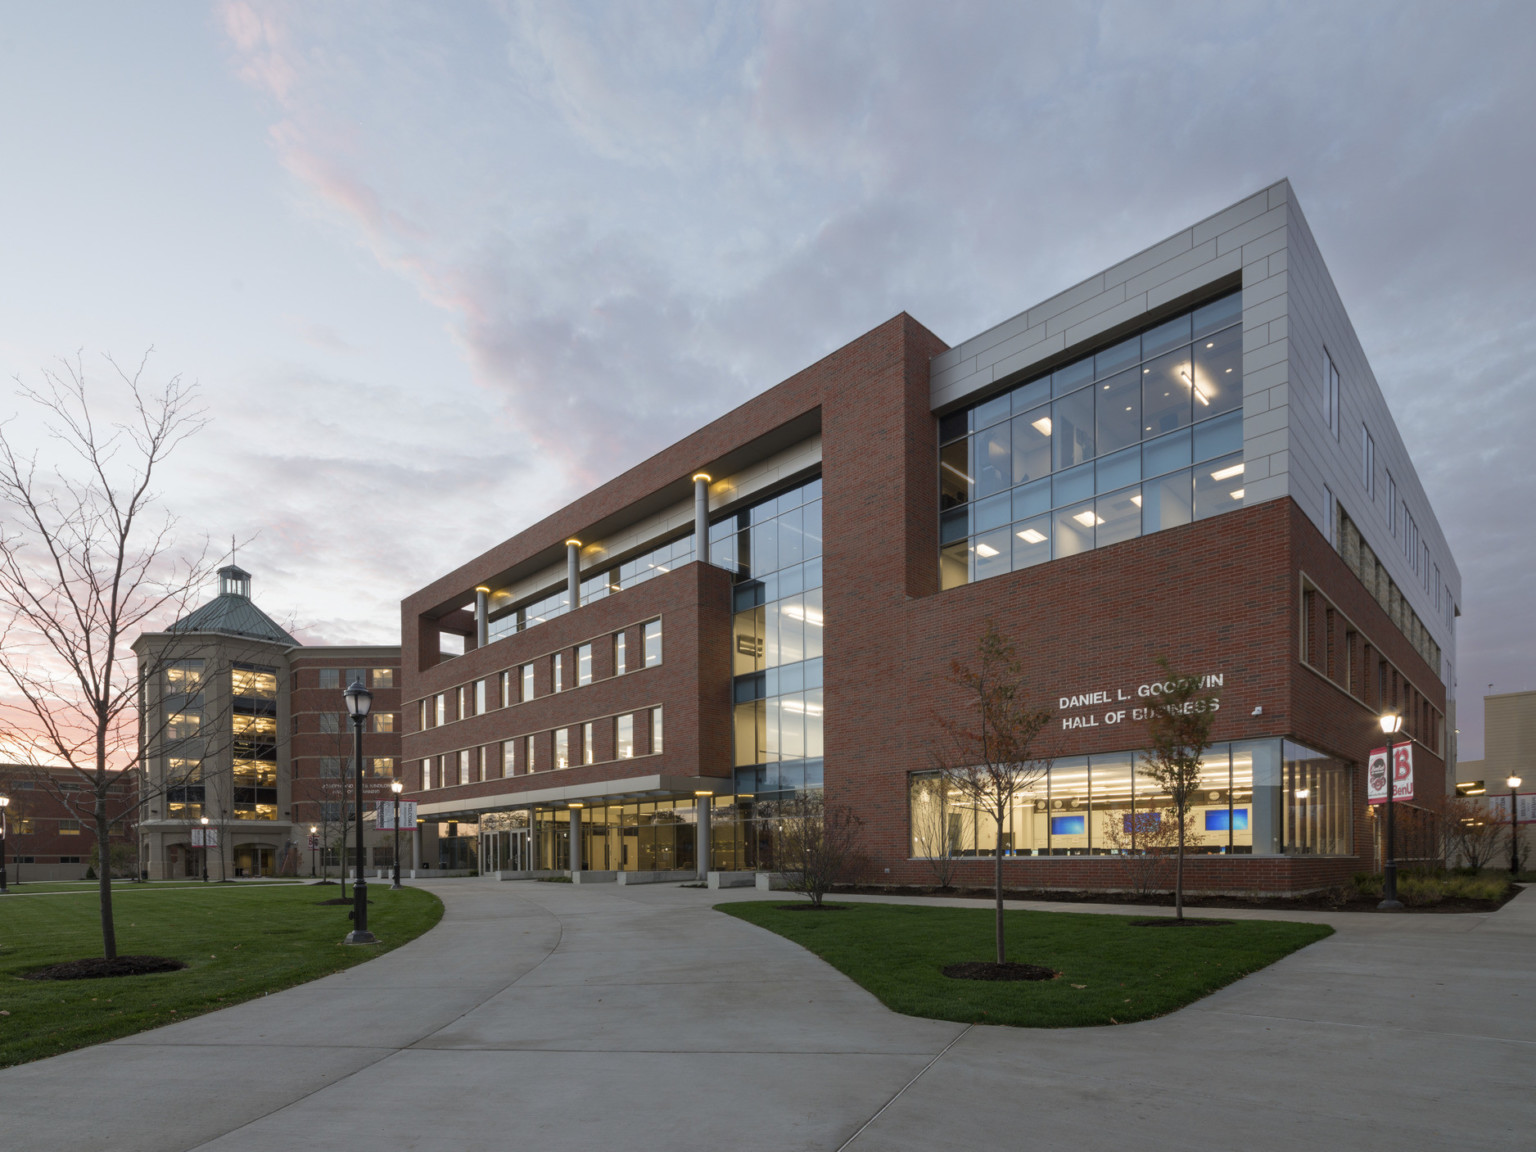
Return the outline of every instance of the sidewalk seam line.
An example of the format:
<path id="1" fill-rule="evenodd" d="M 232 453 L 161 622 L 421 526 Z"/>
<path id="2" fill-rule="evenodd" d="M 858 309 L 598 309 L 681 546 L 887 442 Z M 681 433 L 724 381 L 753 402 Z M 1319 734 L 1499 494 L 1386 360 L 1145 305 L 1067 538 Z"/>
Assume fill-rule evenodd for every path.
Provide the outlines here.
<path id="1" fill-rule="evenodd" d="M 914 1084 L 946 1054 L 956 1044 L 976 1026 L 968 1023 L 963 1030 L 959 1033 L 904 1085 L 846 1141 L 838 1147 L 837 1152 L 843 1152 L 849 1147 Z"/>

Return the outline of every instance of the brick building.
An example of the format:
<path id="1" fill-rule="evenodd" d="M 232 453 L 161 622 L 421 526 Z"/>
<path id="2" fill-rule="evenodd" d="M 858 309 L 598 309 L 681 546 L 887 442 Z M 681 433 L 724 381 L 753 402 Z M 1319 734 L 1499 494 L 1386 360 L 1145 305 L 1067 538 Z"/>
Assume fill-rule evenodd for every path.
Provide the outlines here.
<path id="1" fill-rule="evenodd" d="M 389 864 L 392 840 L 367 818 L 398 769 L 399 729 L 398 647 L 303 647 L 250 600 L 250 574 L 232 565 L 219 570 L 219 595 L 161 633 L 142 634 L 134 643 L 143 689 L 141 779 L 145 808 L 138 828 L 142 866 L 155 879 L 207 875 L 213 879 L 299 874 L 340 862 L 341 835 L 357 810 L 352 781 L 352 734 L 342 698 L 346 685 L 359 678 L 374 694 L 363 745 L 365 850 L 370 868 Z M 351 865 L 353 837 L 348 836 L 345 860 Z"/>
<path id="2" fill-rule="evenodd" d="M 1414 743 L 1418 796 L 1443 795 L 1455 713 L 1451 690 L 1460 576 L 1289 184 L 1283 181 L 952 348 L 903 313 L 412 595 L 401 606 L 405 777 L 423 817 L 490 870 L 581 869 L 598 877 L 762 868 L 777 805 L 806 790 L 855 806 L 877 875 L 898 883 L 929 883 L 934 826 L 965 877 L 987 875 L 994 831 L 943 794 L 931 776 L 938 718 L 965 703 L 945 679 L 952 660 L 970 661 L 988 620 L 1017 641 L 1036 701 L 1052 709 L 1050 777 L 1017 804 L 1006 830 L 1007 882 L 1017 886 L 1118 888 L 1128 881 L 1121 830 L 1136 812 L 1160 812 L 1159 793 L 1135 768 L 1145 729 L 1137 710 L 1159 675 L 1159 659 L 1204 678 L 1220 700 L 1189 876 L 1192 889 L 1302 891 L 1340 882 L 1372 862 L 1375 831 L 1363 773 L 1382 709 L 1400 709 Z"/>
<path id="3" fill-rule="evenodd" d="M 46 767 L 24 764 L 0 764 L 0 795 L 10 798 L 5 814 L 5 853 L 9 882 L 82 880 L 98 859 L 94 820 L 95 792 L 68 767 Z M 121 773 L 108 787 L 108 815 L 114 822 L 111 846 L 124 845 L 130 852 L 119 861 L 122 875 L 135 874 L 133 813 L 135 780 L 131 773 Z"/>

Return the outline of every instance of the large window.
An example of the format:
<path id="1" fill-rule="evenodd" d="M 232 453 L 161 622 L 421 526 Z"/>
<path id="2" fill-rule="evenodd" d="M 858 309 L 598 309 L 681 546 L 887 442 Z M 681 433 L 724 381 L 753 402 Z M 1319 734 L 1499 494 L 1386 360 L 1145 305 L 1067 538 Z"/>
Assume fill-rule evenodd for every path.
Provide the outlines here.
<path id="1" fill-rule="evenodd" d="M 737 792 L 753 796 L 818 788 L 822 785 L 823 705 L 822 675 L 823 631 L 821 549 L 821 483 L 814 480 L 769 499 L 712 528 L 711 560 L 738 573 L 733 595 L 734 748 Z"/>
<path id="2" fill-rule="evenodd" d="M 1243 504 L 1241 293 L 1234 293 L 942 420 L 939 468 L 942 587 L 953 587 L 1217 515 Z"/>
<path id="3" fill-rule="evenodd" d="M 1187 850 L 1195 854 L 1349 855 L 1353 809 L 1350 764 L 1285 739 L 1213 744 L 1203 759 L 1201 787 L 1189 818 Z M 1138 830 L 1174 819 L 1169 796 L 1141 771 L 1137 752 L 1058 758 L 1037 786 L 1016 798 L 1004 826 L 1003 854 L 1017 856 L 1123 855 L 1145 850 L 1135 841 Z M 997 848 L 995 820 L 946 788 L 935 772 L 912 775 L 909 791 L 912 856 L 991 856 Z"/>
<path id="4" fill-rule="evenodd" d="M 658 619 L 647 622 L 643 627 L 644 666 L 648 668 L 660 665 L 662 661 L 662 621 Z"/>
<path id="5" fill-rule="evenodd" d="M 586 686 L 592 684 L 593 674 L 593 653 L 591 644 L 587 643 L 578 646 L 576 650 L 576 659 L 577 687 Z"/>
<path id="6" fill-rule="evenodd" d="M 635 737 L 634 714 L 626 714 L 616 717 L 615 736 L 615 754 L 617 759 L 626 759 L 633 758 L 635 754 Z"/>

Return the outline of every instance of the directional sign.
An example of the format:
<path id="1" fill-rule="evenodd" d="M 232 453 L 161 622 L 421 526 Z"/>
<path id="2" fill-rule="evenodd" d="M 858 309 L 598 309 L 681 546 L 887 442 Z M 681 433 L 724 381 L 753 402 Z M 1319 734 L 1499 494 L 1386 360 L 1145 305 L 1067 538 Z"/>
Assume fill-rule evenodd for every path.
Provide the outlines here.
<path id="1" fill-rule="evenodd" d="M 1413 800 L 1413 781 L 1412 745 L 1409 743 L 1395 746 L 1394 754 L 1392 800 L 1397 801 Z M 1385 803 L 1387 796 L 1387 748 L 1379 748 L 1371 751 L 1368 760 L 1368 803 L 1373 804 Z"/>

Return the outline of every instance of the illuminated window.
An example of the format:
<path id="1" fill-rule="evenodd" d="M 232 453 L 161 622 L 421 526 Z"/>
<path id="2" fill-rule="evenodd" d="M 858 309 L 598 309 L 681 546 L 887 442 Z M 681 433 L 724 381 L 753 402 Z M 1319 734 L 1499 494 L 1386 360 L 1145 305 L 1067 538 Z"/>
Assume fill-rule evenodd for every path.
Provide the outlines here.
<path id="1" fill-rule="evenodd" d="M 277 679 L 275 669 L 236 665 L 231 672 L 231 691 L 236 696 L 275 701 L 277 693 Z"/>
<path id="2" fill-rule="evenodd" d="M 372 686 L 376 688 L 394 688 L 394 668 L 376 668 L 372 670 Z"/>
<path id="3" fill-rule="evenodd" d="M 520 674 L 521 686 L 521 700 L 526 702 L 535 699 L 535 669 L 533 664 L 522 665 Z"/>
<path id="4" fill-rule="evenodd" d="M 592 645 L 590 643 L 577 646 L 577 686 L 589 686 L 592 681 Z"/>
<path id="5" fill-rule="evenodd" d="M 626 656 L 626 633 L 622 631 L 613 636 L 614 646 L 614 666 L 616 674 L 623 674 L 629 671 Z"/>
<path id="6" fill-rule="evenodd" d="M 651 754 L 660 754 L 663 750 L 663 731 L 662 708 L 658 707 L 651 711 Z"/>
<path id="7" fill-rule="evenodd" d="M 559 769 L 569 768 L 569 729 L 561 728 L 554 731 L 554 768 Z"/>
<path id="8" fill-rule="evenodd" d="M 390 733 L 395 731 L 395 714 L 388 712 L 375 712 L 370 714 L 374 733 Z"/>
<path id="9" fill-rule="evenodd" d="M 447 709 L 447 695 L 444 693 L 437 693 L 434 698 L 434 726 L 441 726 L 446 723 Z"/>
<path id="10" fill-rule="evenodd" d="M 167 716 L 167 738 L 173 740 L 186 739 L 197 736 L 200 730 L 202 717 L 200 712 L 186 711 L 172 713 Z"/>
<path id="11" fill-rule="evenodd" d="M 487 684 L 485 680 L 477 680 L 474 685 L 474 715 L 484 714 L 487 710 Z"/>
<path id="12" fill-rule="evenodd" d="M 592 722 L 585 722 L 581 729 L 581 764 L 586 765 L 592 764 L 595 758 L 594 743 L 594 726 Z"/>
<path id="13" fill-rule="evenodd" d="M 553 657 L 552 674 L 553 691 L 558 692 L 564 690 L 564 666 L 563 653 L 555 653 Z"/>
<path id="14" fill-rule="evenodd" d="M 201 691 L 204 663 L 202 659 L 189 659 L 171 662 L 165 669 L 166 692 L 183 694 L 194 694 Z"/>
<path id="15" fill-rule="evenodd" d="M 512 690 L 512 674 L 505 671 L 499 674 L 499 706 L 506 709 L 512 702 L 511 694 Z"/>
<path id="16" fill-rule="evenodd" d="M 420 761 L 420 788 L 424 791 L 432 789 L 432 779 L 431 760 L 428 758 Z"/>
<path id="17" fill-rule="evenodd" d="M 617 717 L 616 722 L 615 745 L 617 759 L 633 758 L 635 753 L 634 744 L 634 714 L 626 714 Z"/>
<path id="18" fill-rule="evenodd" d="M 81 824 L 78 820 L 64 819 L 58 820 L 58 833 L 61 835 L 77 835 L 81 834 Z"/>
<path id="19" fill-rule="evenodd" d="M 395 759 L 391 757 L 376 757 L 369 760 L 369 774 L 374 777 L 391 778 L 395 775 Z"/>
<path id="20" fill-rule="evenodd" d="M 662 621 L 658 619 L 645 623 L 643 631 L 644 655 L 645 667 L 651 667 L 659 665 L 662 661 Z"/>
<path id="21" fill-rule="evenodd" d="M 531 735 L 524 738 L 525 742 L 524 757 L 525 771 L 531 773 L 537 770 L 536 737 Z"/>
<path id="22" fill-rule="evenodd" d="M 463 749 L 458 752 L 458 781 L 461 786 L 472 782 L 471 771 L 471 758 L 469 749 Z"/>

